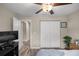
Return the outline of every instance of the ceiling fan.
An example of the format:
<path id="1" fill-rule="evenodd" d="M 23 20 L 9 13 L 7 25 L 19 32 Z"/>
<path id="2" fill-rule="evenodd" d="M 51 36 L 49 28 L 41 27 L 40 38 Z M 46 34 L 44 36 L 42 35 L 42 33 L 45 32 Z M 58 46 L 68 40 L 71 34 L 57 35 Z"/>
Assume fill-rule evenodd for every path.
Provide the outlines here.
<path id="1" fill-rule="evenodd" d="M 48 12 L 52 15 L 53 13 L 54 15 L 54 11 L 51 9 L 56 6 L 59 6 L 71 4 L 73 3 L 35 3 L 33 4 L 41 5 L 41 9 L 36 12 L 35 14 L 37 14 L 41 12 L 41 11 Z"/>

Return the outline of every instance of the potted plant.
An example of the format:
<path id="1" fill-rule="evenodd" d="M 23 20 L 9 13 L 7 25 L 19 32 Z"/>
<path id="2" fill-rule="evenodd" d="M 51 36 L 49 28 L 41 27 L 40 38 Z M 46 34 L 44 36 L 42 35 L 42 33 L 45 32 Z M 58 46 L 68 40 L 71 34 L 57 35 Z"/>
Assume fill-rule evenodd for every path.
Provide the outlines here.
<path id="1" fill-rule="evenodd" d="M 66 48 L 69 49 L 70 48 L 70 44 L 72 39 L 72 37 L 68 36 L 64 36 L 64 42 L 66 45 L 65 49 Z"/>

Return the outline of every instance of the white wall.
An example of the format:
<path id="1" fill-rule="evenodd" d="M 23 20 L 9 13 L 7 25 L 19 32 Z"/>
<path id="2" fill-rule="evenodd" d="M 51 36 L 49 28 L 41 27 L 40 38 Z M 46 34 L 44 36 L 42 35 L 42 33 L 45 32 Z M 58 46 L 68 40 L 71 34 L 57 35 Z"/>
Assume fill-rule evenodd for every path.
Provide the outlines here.
<path id="1" fill-rule="evenodd" d="M 79 11 L 78 11 L 70 15 L 69 16 L 68 27 L 68 31 L 69 35 L 74 39 L 72 40 L 79 39 Z"/>
<path id="2" fill-rule="evenodd" d="M 8 31 L 12 30 L 12 18 L 14 14 L 2 6 L 0 4 L 0 31 Z"/>
<path id="3" fill-rule="evenodd" d="M 58 20 L 62 22 L 64 21 L 68 22 L 68 28 L 61 28 L 61 32 L 60 30 L 61 34 L 61 48 L 65 48 L 64 47 L 63 37 L 66 35 L 70 35 L 73 39 L 74 40 L 78 38 L 79 38 L 79 12 L 75 12 L 77 13 L 69 14 L 71 15 L 57 17 L 53 16 L 43 16 L 45 15 L 39 16 L 35 15 L 31 17 L 26 17 L 26 21 L 28 19 L 32 20 L 31 28 L 32 26 L 31 31 L 32 32 L 31 35 L 32 33 L 30 43 L 31 46 L 30 46 L 33 50 L 35 48 L 36 49 L 40 48 L 40 21 L 43 20 L 53 20 L 51 21 L 56 20 Z"/>
<path id="4" fill-rule="evenodd" d="M 32 30 L 31 28 L 32 32 L 32 37 L 30 41 L 32 42 L 30 43 L 31 45 L 32 50 L 34 48 L 38 49 L 36 48 L 40 48 L 40 21 L 43 20 L 60 20 L 61 22 L 65 21 L 69 23 L 68 24 L 67 26 L 69 27 L 65 28 L 61 28 L 60 32 L 61 30 L 60 34 L 61 32 L 61 48 L 64 48 L 64 44 L 63 39 L 64 41 L 63 37 L 66 35 L 68 35 L 72 37 L 72 41 L 76 39 L 79 39 L 79 11 L 76 12 L 71 14 L 70 15 L 57 17 L 53 16 L 43 16 L 45 15 L 39 16 L 35 16 L 37 15 L 30 17 L 27 18 L 32 20 Z"/>
<path id="5" fill-rule="evenodd" d="M 72 40 L 79 39 L 79 12 L 75 12 L 75 13 L 65 16 L 55 17 L 56 16 L 52 16 L 48 15 L 50 16 L 45 16 L 43 15 L 39 16 L 35 15 L 31 17 L 26 17 L 26 19 L 28 19 L 32 20 L 31 28 L 32 26 L 31 31 L 32 33 L 30 43 L 31 46 L 29 46 L 33 49 L 37 49 L 40 48 L 40 21 L 43 20 L 53 20 L 51 21 L 55 20 L 58 20 L 62 22 L 64 21 L 68 22 L 68 28 L 61 28 L 60 32 L 61 34 L 61 48 L 64 48 L 64 44 L 63 39 L 64 41 L 63 37 L 66 35 L 69 35 L 74 39 Z"/>
<path id="6" fill-rule="evenodd" d="M 41 48 L 40 47 L 40 21 L 43 20 L 53 20 L 51 21 L 56 20 L 62 21 L 61 22 L 69 20 L 68 19 L 68 18 L 63 16 L 62 18 L 61 16 L 59 17 L 47 16 L 41 15 L 43 16 L 35 16 L 37 15 L 30 17 L 27 18 L 32 20 L 32 30 L 31 28 L 32 32 L 32 37 L 30 41 L 31 41 L 30 44 L 32 49 L 36 48 L 35 49 Z M 62 28 L 61 31 L 61 48 L 65 47 L 64 46 L 63 41 L 63 36 L 67 35 L 67 30 L 68 32 L 67 28 Z"/>

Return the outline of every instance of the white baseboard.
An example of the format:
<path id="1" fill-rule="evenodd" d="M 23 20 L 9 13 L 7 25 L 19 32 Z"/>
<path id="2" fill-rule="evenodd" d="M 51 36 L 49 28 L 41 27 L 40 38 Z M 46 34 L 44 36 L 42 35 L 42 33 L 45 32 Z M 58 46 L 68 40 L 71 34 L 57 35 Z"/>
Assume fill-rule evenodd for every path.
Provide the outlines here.
<path id="1" fill-rule="evenodd" d="M 30 49 L 40 49 L 40 47 L 30 47 Z"/>

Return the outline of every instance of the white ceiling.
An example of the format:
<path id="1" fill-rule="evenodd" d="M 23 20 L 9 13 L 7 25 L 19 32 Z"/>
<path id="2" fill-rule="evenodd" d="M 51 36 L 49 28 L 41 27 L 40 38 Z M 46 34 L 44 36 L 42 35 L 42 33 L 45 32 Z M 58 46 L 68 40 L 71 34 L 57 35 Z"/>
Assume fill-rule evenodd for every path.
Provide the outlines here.
<path id="1" fill-rule="evenodd" d="M 10 4 L 7 3 L 5 4 L 1 4 L 13 12 L 23 16 L 31 16 L 35 15 L 35 12 L 39 10 L 41 7 L 41 6 L 31 3 L 8 3 Z M 68 15 L 75 12 L 79 10 L 79 3 L 73 4 L 75 3 L 67 5 L 59 6 L 53 8 L 54 14 L 51 15 L 57 16 Z M 43 12 L 41 12 L 38 14 L 36 15 L 50 15 L 48 12 L 46 13 L 42 11 Z"/>

